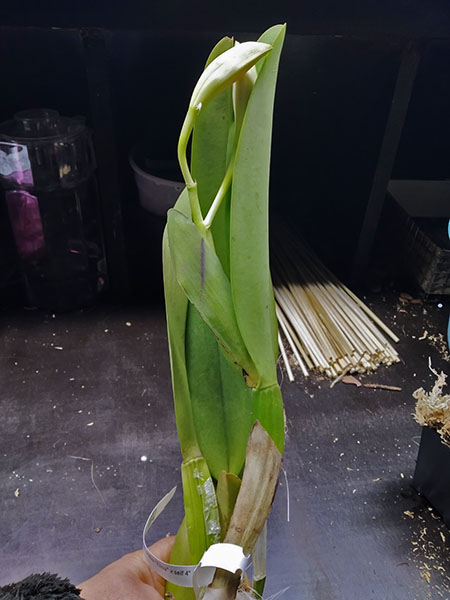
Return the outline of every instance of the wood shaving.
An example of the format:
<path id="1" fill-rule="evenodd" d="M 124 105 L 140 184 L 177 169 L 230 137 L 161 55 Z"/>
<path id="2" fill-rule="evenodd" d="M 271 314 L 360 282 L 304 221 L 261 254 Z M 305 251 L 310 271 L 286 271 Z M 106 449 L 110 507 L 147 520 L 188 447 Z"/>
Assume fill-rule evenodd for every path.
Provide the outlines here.
<path id="1" fill-rule="evenodd" d="M 427 392 L 422 388 L 417 389 L 412 395 L 416 400 L 415 420 L 422 426 L 428 426 L 436 429 L 444 443 L 450 447 L 450 395 L 445 395 L 441 392 L 446 384 L 447 377 L 444 372 L 439 373 L 432 368 L 431 363 L 431 359 L 429 359 L 429 367 L 432 372 L 437 378 L 431 392 Z"/>
<path id="2" fill-rule="evenodd" d="M 342 382 L 346 384 L 349 384 L 354 385 L 358 387 L 361 387 L 361 382 L 353 376 L 351 375 L 346 375 L 342 378 Z"/>
<path id="3" fill-rule="evenodd" d="M 420 527 L 418 531 L 414 531 L 415 539 L 411 540 L 412 548 L 411 558 L 412 562 L 420 571 L 420 575 L 427 583 L 431 583 L 431 575 L 434 574 L 433 581 L 433 590 L 437 591 L 441 598 L 450 598 L 449 556 L 445 547 L 443 549 L 441 541 L 444 534 L 440 529 L 436 528 L 441 526 L 432 522 L 431 527 Z M 428 506 L 429 512 L 423 514 L 428 522 L 428 517 L 433 515 Z M 438 592 L 442 589 L 442 593 Z"/>
<path id="4" fill-rule="evenodd" d="M 450 354 L 448 348 L 447 340 L 441 332 L 437 333 L 437 334 L 428 336 L 428 339 L 433 347 L 438 351 L 444 360 L 450 363 Z"/>
<path id="5" fill-rule="evenodd" d="M 421 577 L 425 579 L 428 584 L 430 584 L 431 578 L 431 573 L 428 571 L 424 571 L 421 573 Z"/>
<path id="6" fill-rule="evenodd" d="M 415 298 L 409 294 L 404 292 L 401 292 L 398 299 L 400 303 L 401 304 L 405 305 L 409 304 L 416 305 L 423 304 L 423 300 L 420 298 Z"/>
<path id="7" fill-rule="evenodd" d="M 391 391 L 402 391 L 402 387 L 394 386 L 383 384 L 370 383 L 366 383 L 365 382 L 364 387 L 374 389 L 381 389 Z"/>

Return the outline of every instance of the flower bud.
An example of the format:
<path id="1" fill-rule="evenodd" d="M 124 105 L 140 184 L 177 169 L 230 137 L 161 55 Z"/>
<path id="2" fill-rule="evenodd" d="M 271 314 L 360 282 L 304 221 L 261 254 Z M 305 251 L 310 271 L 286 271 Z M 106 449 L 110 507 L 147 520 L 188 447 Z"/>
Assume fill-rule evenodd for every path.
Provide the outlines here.
<path id="1" fill-rule="evenodd" d="M 271 45 L 259 42 L 244 42 L 233 47 L 221 54 L 208 65 L 200 77 L 194 89 L 190 103 L 191 109 L 200 106 L 204 106 L 218 94 L 237 80 L 263 57 L 271 51 L 272 47 Z"/>

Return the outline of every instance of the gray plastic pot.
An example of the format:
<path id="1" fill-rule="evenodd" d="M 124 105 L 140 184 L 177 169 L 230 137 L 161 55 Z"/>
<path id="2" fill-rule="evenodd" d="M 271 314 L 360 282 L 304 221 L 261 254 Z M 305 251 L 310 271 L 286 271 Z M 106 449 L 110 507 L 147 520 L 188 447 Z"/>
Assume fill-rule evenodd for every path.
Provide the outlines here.
<path id="1" fill-rule="evenodd" d="M 177 175 L 177 164 L 171 161 L 146 161 L 146 163 L 153 173 L 143 169 L 141 163 L 138 159 L 135 150 L 130 153 L 129 162 L 134 174 L 135 181 L 138 189 L 139 199 L 141 206 L 151 213 L 161 216 L 165 216 L 168 210 L 172 208 L 181 192 L 186 187 L 184 183 L 163 177 L 158 175 L 173 174 Z"/>

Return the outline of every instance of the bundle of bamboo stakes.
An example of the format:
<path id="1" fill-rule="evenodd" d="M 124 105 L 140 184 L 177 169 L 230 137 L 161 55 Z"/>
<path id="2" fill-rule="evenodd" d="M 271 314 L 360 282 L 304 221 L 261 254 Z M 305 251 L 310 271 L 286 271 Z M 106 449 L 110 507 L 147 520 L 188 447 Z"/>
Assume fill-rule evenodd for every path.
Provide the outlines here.
<path id="1" fill-rule="evenodd" d="M 332 378 L 339 378 L 348 373 L 363 373 L 372 371 L 382 364 L 389 365 L 399 361 L 399 355 L 386 337 L 397 343 L 398 338 L 361 300 L 324 266 L 308 245 L 294 236 L 287 228 L 283 227 L 272 241 L 272 270 L 278 322 L 286 344 L 292 355 L 291 360 L 297 364 L 306 377 L 312 369 Z M 295 380 L 281 334 L 279 340 L 281 353 L 290 381 Z"/>

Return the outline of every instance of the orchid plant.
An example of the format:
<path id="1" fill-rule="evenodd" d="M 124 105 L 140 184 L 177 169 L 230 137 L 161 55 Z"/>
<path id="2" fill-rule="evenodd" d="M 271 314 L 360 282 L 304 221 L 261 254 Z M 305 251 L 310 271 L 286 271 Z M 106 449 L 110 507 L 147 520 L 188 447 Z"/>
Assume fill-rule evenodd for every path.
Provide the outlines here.
<path id="1" fill-rule="evenodd" d="M 193 92 L 179 138 L 178 157 L 186 186 L 173 209 L 169 210 L 163 243 L 163 262 L 167 320 L 176 421 L 183 460 L 181 468 L 185 515 L 177 535 L 171 559 L 172 564 L 196 564 L 210 545 L 225 542 L 241 546 L 246 554 L 253 553 L 254 572 L 253 589 L 262 594 L 265 577 L 265 526 L 275 491 L 284 443 L 284 412 L 276 368 L 278 349 L 277 325 L 269 265 L 268 228 L 268 194 L 273 107 L 278 65 L 285 34 L 285 25 L 269 28 L 257 41 L 240 43 L 224 37 L 213 49 Z M 204 598 L 227 600 L 235 598 L 242 581 L 240 575 L 217 569 L 213 582 L 204 592 Z M 167 583 L 166 597 L 179 600 L 195 599 L 193 590 Z"/>

